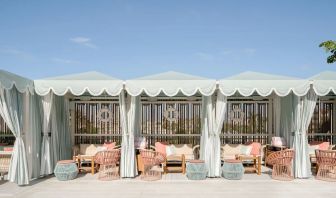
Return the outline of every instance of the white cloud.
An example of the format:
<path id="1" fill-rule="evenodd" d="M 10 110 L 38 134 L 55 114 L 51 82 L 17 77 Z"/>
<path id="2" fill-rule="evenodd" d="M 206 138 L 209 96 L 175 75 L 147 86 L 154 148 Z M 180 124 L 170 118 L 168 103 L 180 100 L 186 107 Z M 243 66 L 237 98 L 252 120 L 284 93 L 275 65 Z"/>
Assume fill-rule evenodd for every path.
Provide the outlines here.
<path id="1" fill-rule="evenodd" d="M 30 54 L 24 51 L 19 50 L 15 49 L 7 48 L 3 48 L 5 49 L 0 49 L 0 53 L 4 54 L 11 55 L 24 59 L 33 59 L 34 57 Z"/>
<path id="2" fill-rule="evenodd" d="M 76 64 L 81 63 L 79 61 L 66 59 L 57 58 L 53 58 L 52 61 L 63 64 Z"/>
<path id="3" fill-rule="evenodd" d="M 243 49 L 243 52 L 248 55 L 254 55 L 256 53 L 256 49 L 252 48 L 247 48 Z"/>
<path id="4" fill-rule="evenodd" d="M 73 37 L 75 38 L 70 38 L 70 41 L 75 43 L 81 45 L 92 48 L 96 49 L 97 47 L 96 45 L 92 43 L 91 39 L 86 37 Z"/>
<path id="5" fill-rule="evenodd" d="M 199 52 L 195 54 L 197 55 L 196 56 L 202 60 L 207 61 L 211 61 L 215 59 L 215 56 L 209 53 Z"/>

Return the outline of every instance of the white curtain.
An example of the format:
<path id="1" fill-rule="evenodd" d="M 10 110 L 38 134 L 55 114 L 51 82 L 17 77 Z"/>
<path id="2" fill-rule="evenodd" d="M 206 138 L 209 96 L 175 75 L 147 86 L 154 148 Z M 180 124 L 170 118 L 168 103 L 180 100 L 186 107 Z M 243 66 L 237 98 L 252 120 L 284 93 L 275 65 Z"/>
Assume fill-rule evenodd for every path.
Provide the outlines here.
<path id="1" fill-rule="evenodd" d="M 51 126 L 50 122 L 51 112 L 53 102 L 53 94 L 51 91 L 50 93 L 43 97 L 42 100 L 43 113 L 42 117 L 43 121 L 42 128 L 43 136 L 42 140 L 41 157 L 41 168 L 40 175 L 45 175 L 52 174 L 53 170 L 52 171 L 53 164 L 51 155 L 50 144 L 50 140 L 49 133 L 51 133 Z"/>
<path id="2" fill-rule="evenodd" d="M 23 139 L 23 107 L 22 109 L 23 103 L 23 98 L 22 94 L 18 92 L 16 88 L 13 88 L 9 90 L 4 88 L 0 87 L 0 114 L 15 137 L 16 139 L 14 145 L 13 151 L 10 164 L 9 173 L 8 172 L 9 181 L 17 183 L 19 185 L 24 185 L 29 184 L 29 178 L 27 160 L 25 147 Z"/>
<path id="3" fill-rule="evenodd" d="M 280 96 L 274 95 L 273 100 L 274 117 L 274 135 L 277 137 L 282 137 L 280 124 L 281 120 L 281 100 Z"/>
<path id="4" fill-rule="evenodd" d="M 122 137 L 121 152 L 120 173 L 121 177 L 135 177 L 137 174 L 137 170 L 135 158 L 134 135 L 138 133 L 139 127 L 139 116 L 140 100 L 140 96 L 129 96 L 126 101 L 124 90 L 122 91 L 119 98 L 120 103 L 120 107 L 122 127 Z"/>
<path id="5" fill-rule="evenodd" d="M 311 175 L 311 164 L 309 158 L 308 145 L 307 132 L 311 119 L 313 115 L 317 100 L 317 96 L 311 89 L 306 95 L 294 101 L 296 105 L 295 111 L 294 128 L 295 126 L 293 145 L 295 151 L 294 166 L 294 172 L 296 178 L 309 178 Z"/>
<path id="6" fill-rule="evenodd" d="M 69 100 L 64 96 L 53 96 L 53 110 L 51 114 L 51 140 L 50 145 L 52 156 L 51 154 L 52 160 L 52 169 L 56 164 L 59 160 L 71 159 L 71 136 L 69 126 Z"/>
<path id="7" fill-rule="evenodd" d="M 218 92 L 217 97 L 214 103 L 212 96 L 203 96 L 202 101 L 203 114 L 202 119 L 202 126 L 201 149 L 201 157 L 205 162 L 208 168 L 208 177 L 219 177 L 221 172 L 220 167 L 221 169 L 220 152 L 220 135 L 225 117 L 226 113 L 227 105 L 227 97 L 220 92 Z"/>
<path id="8" fill-rule="evenodd" d="M 36 94 L 29 96 L 29 106 L 28 129 L 25 136 L 26 143 L 28 164 L 29 176 L 30 179 L 35 179 L 39 177 L 40 175 L 40 169 L 41 161 L 40 159 L 41 141 L 42 122 L 41 117 L 42 114 L 41 109 L 42 111 L 41 102 L 41 97 Z"/>

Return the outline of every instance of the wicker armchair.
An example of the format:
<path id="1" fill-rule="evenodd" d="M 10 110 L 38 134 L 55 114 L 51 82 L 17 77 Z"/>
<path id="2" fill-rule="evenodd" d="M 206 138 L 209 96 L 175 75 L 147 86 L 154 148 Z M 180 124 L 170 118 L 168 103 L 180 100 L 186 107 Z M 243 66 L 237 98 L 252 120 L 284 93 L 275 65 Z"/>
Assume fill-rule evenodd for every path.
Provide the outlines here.
<path id="1" fill-rule="evenodd" d="M 11 152 L 3 152 L 1 153 L 0 154 L 0 178 L 4 179 L 4 176 L 7 172 L 8 174 L 9 168 L 11 157 Z"/>
<path id="2" fill-rule="evenodd" d="M 284 150 L 271 153 L 267 158 L 267 163 L 268 163 L 273 166 L 272 177 L 273 179 L 278 180 L 286 181 L 293 180 L 294 178 L 292 168 L 292 163 L 294 156 L 294 150 L 292 149 L 288 149 Z"/>
<path id="3" fill-rule="evenodd" d="M 119 179 L 119 168 L 117 165 L 119 164 L 120 158 L 121 152 L 120 154 L 120 149 L 113 149 L 115 150 L 108 151 L 104 151 L 98 152 L 95 156 L 94 160 L 96 164 L 99 164 L 100 168 L 99 167 L 99 172 L 98 179 L 101 180 L 108 180 Z"/>
<path id="4" fill-rule="evenodd" d="M 316 157 L 316 161 L 318 166 L 318 170 L 317 172 L 316 179 L 327 181 L 336 181 L 336 151 L 334 150 L 315 150 Z"/>
<path id="5" fill-rule="evenodd" d="M 144 167 L 144 171 L 141 174 L 141 180 L 152 181 L 161 179 L 162 175 L 162 168 L 160 168 L 160 164 L 164 163 L 166 159 L 164 155 L 158 152 L 150 150 L 140 150 L 140 156 L 141 156 Z"/>

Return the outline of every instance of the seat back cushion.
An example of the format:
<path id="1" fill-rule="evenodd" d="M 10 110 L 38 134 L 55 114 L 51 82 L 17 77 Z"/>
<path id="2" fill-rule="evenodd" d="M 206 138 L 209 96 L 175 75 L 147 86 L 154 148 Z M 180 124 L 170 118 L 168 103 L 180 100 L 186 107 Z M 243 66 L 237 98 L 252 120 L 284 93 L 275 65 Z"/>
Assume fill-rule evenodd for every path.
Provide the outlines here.
<path id="1" fill-rule="evenodd" d="M 94 156 L 97 152 L 97 147 L 99 146 L 103 146 L 100 144 L 80 144 L 80 154 L 83 155 L 87 155 Z"/>
<path id="2" fill-rule="evenodd" d="M 114 149 L 116 145 L 116 142 L 105 142 L 103 145 L 104 148 L 105 146 L 106 150 L 110 151 Z"/>
<path id="3" fill-rule="evenodd" d="M 225 145 L 221 147 L 222 155 L 236 155 L 241 153 L 241 144 L 225 144 Z"/>
<path id="4" fill-rule="evenodd" d="M 317 149 L 324 150 L 328 150 L 330 146 L 330 143 L 328 142 L 314 141 L 309 144 L 309 145 L 313 146 L 317 145 L 320 147 Z"/>
<path id="5" fill-rule="evenodd" d="M 192 155 L 193 153 L 192 145 L 190 144 L 172 144 L 171 146 L 173 147 L 176 155 L 181 155 L 183 154 L 188 155 Z"/>
<path id="6" fill-rule="evenodd" d="M 252 148 L 250 155 L 261 155 L 261 143 L 257 142 L 248 142 L 244 145 L 248 145 L 253 147 Z"/>
<path id="7" fill-rule="evenodd" d="M 193 160 L 194 158 L 193 148 L 192 144 L 172 144 L 171 146 L 174 151 L 175 155 L 179 156 L 184 155 L 185 155 L 185 159 L 188 160 Z"/>

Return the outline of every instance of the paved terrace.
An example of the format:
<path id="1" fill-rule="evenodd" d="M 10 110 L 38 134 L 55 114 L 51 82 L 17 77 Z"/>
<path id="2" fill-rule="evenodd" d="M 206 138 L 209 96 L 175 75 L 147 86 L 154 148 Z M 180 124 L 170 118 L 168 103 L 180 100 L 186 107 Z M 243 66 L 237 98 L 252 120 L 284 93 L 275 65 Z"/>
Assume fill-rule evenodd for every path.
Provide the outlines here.
<path id="1" fill-rule="evenodd" d="M 313 179 L 296 180 L 288 182 L 277 181 L 270 178 L 270 170 L 264 169 L 261 177 L 254 174 L 245 174 L 242 180 L 234 181 L 221 178 L 209 179 L 201 181 L 191 181 L 181 174 L 170 174 L 164 175 L 162 180 L 153 182 L 142 181 L 138 178 L 134 179 L 126 179 L 110 181 L 101 181 L 97 180 L 97 174 L 93 175 L 89 174 L 80 174 L 77 179 L 70 181 L 62 182 L 51 176 L 47 178 L 35 180 L 29 186 L 19 187 L 12 183 L 6 182 L 0 183 L 0 197 L 47 198 L 45 197 L 58 198 L 67 198 L 65 197 L 78 198 L 118 197 L 121 198 L 162 198 L 166 197 L 201 198 L 207 197 L 246 198 L 264 198 L 262 197 L 277 198 L 281 197 L 288 198 L 297 198 L 301 197 L 307 198 L 311 197 L 316 198 L 329 198 L 336 197 L 336 183 L 320 181 Z"/>

